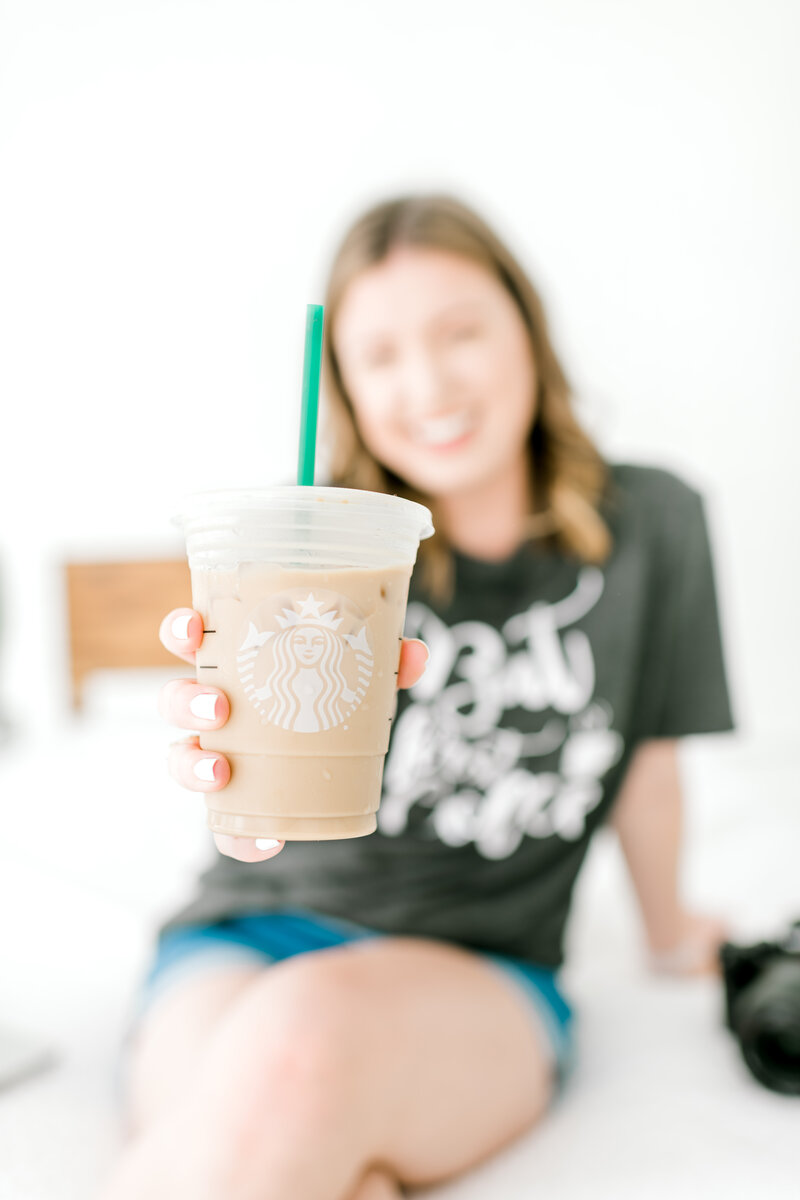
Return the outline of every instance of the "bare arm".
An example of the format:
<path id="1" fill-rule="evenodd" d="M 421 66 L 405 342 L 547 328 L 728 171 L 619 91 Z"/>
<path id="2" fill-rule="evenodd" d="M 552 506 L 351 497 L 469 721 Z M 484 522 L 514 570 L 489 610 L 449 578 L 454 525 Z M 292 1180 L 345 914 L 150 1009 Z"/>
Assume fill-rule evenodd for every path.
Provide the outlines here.
<path id="1" fill-rule="evenodd" d="M 618 836 L 640 908 L 653 968 L 684 974 L 716 969 L 716 952 L 727 931 L 724 924 L 716 919 L 691 913 L 682 904 L 680 893 L 680 862 L 683 828 L 683 797 L 676 740 L 654 740 L 642 744 L 633 757 L 609 821 Z"/>

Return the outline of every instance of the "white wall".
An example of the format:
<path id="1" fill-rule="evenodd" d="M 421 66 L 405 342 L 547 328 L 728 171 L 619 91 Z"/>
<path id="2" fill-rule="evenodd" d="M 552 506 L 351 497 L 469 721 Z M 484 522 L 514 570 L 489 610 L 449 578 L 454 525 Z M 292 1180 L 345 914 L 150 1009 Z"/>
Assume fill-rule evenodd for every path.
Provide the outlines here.
<path id="1" fill-rule="evenodd" d="M 586 420 L 609 454 L 669 465 L 703 488 L 709 500 L 737 708 L 750 733 L 768 741 L 796 730 L 798 649 L 796 538 L 800 175 L 796 134 L 800 8 L 790 0 L 526 0 L 282 3 L 251 0 L 6 0 L 0 16 L 0 322 L 3 419 L 0 548 L 3 593 L 2 692 L 19 722 L 60 717 L 65 696 L 58 562 L 67 557 L 181 552 L 167 519 L 182 490 L 268 481 L 293 473 L 305 303 L 320 298 L 326 263 L 344 223 L 367 202 L 400 189 L 441 186 L 459 192 L 494 220 L 538 279 Z"/>

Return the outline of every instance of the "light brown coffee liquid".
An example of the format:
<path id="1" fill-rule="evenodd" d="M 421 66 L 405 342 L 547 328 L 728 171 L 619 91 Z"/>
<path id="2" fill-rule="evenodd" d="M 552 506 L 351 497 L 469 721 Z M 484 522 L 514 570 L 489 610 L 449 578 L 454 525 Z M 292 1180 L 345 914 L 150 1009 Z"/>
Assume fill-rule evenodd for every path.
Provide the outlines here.
<path id="1" fill-rule="evenodd" d="M 197 658 L 197 681 L 222 689 L 230 700 L 231 716 L 222 729 L 201 734 L 200 747 L 221 751 L 231 763 L 231 781 L 221 791 L 206 794 L 210 829 L 238 836 L 307 840 L 361 836 L 375 831 L 384 762 L 396 700 L 397 676 L 411 564 L 380 569 L 294 570 L 260 564 L 244 564 L 235 570 L 192 570 L 193 606 L 203 615 L 205 632 Z"/>

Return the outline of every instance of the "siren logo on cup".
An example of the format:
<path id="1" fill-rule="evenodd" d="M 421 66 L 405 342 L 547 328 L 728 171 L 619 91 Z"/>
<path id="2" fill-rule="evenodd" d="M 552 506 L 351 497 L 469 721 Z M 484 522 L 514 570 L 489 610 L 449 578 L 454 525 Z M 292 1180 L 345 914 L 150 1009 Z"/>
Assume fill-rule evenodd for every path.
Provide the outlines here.
<path id="1" fill-rule="evenodd" d="M 373 652 L 368 640 L 365 615 L 347 598 L 336 593 L 318 589 L 312 593 L 285 592 L 262 602 L 250 615 L 237 656 L 237 670 L 245 695 L 261 716 L 262 724 L 270 723 L 293 733 L 317 733 L 342 724 L 358 708 L 368 689 L 373 671 Z"/>

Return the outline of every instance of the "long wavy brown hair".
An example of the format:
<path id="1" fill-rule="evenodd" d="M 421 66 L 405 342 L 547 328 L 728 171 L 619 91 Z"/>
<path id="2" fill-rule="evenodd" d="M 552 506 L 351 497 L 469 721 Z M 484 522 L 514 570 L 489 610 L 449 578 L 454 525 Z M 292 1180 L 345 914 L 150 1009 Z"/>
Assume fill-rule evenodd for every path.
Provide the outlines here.
<path id="1" fill-rule="evenodd" d="M 570 554 L 585 562 L 601 563 L 612 549 L 610 531 L 598 511 L 608 483 L 608 469 L 599 451 L 579 424 L 571 408 L 571 389 L 551 343 L 541 299 L 524 270 L 495 232 L 471 209 L 453 197 L 433 194 L 404 197 L 380 203 L 361 216 L 346 233 L 331 266 L 325 300 L 326 332 L 322 354 L 330 462 L 330 482 L 335 485 L 396 494 L 428 504 L 436 521 L 436 501 L 417 492 L 373 457 L 361 438 L 336 357 L 335 338 L 337 312 L 346 289 L 361 272 L 387 258 L 394 249 L 413 245 L 452 252 L 478 263 L 502 282 L 518 306 L 529 334 L 536 369 L 537 389 L 535 416 L 529 440 L 534 500 L 525 531 L 528 537 L 541 539 L 544 546 Z M 419 562 L 423 585 L 439 600 L 445 602 L 453 595 L 452 551 L 441 532 L 421 544 Z"/>

